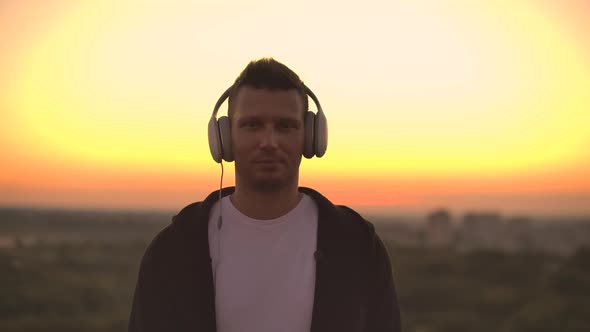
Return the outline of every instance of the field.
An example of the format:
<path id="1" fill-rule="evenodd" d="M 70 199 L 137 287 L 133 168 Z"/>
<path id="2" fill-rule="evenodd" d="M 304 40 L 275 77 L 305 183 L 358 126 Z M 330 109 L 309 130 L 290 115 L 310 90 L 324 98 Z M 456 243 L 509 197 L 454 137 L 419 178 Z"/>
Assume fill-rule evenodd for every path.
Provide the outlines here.
<path id="1" fill-rule="evenodd" d="M 140 260 L 147 245 L 156 233 L 169 222 L 171 215 L 164 213 L 152 213 L 37 211 L 5 210 L 0 210 L 0 292 L 0 331 L 125 331 Z M 561 256 L 538 252 L 519 252 L 508 254 L 500 251 L 480 250 L 461 252 L 448 249 L 405 247 L 386 242 L 391 255 L 402 312 L 404 331 L 413 332 L 460 331 L 590 331 L 590 250 L 583 247 L 570 256 Z"/>

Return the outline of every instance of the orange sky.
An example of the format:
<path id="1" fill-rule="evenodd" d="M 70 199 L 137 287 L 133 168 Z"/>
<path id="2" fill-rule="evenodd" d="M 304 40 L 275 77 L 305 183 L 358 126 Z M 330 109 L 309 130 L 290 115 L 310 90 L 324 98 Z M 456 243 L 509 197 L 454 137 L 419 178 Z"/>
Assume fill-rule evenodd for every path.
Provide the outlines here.
<path id="1" fill-rule="evenodd" d="M 244 4 L 237 1 L 15 1 L 4 1 L 0 13 L 0 156 L 0 205 L 75 207 L 158 208 L 175 210 L 206 195 L 218 185 L 220 169 L 210 158 L 206 140 L 206 125 L 215 101 L 250 60 L 270 55 L 294 69 L 320 98 L 330 125 L 328 153 L 322 159 L 303 160 L 300 184 L 317 188 L 334 201 L 369 211 L 423 211 L 444 205 L 456 210 L 495 209 L 511 213 L 590 214 L 590 27 L 590 4 L 586 1 L 427 1 L 301 2 L 289 9 L 270 0 Z M 225 184 L 233 184 L 232 165 L 227 165 Z"/>

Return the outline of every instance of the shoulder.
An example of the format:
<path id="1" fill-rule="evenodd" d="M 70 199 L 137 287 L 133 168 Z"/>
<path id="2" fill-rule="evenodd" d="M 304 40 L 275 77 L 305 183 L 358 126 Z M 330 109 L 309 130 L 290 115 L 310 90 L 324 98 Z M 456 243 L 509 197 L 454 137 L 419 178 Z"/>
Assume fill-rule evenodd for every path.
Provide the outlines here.
<path id="1" fill-rule="evenodd" d="M 352 250 L 357 250 L 361 247 L 368 248 L 373 247 L 375 242 L 378 238 L 373 224 L 360 215 L 358 212 L 347 206 L 343 205 L 335 205 L 329 200 L 321 194 L 313 189 L 303 187 L 299 190 L 312 197 L 318 208 L 320 221 L 319 228 L 322 238 L 341 243 L 345 243 Z"/>
<path id="2" fill-rule="evenodd" d="M 335 209 L 337 212 L 337 217 L 341 226 L 349 227 L 364 234 L 364 235 L 371 236 L 375 233 L 375 229 L 372 223 L 367 220 L 356 211 L 349 207 L 344 205 L 335 205 Z"/>
<path id="3" fill-rule="evenodd" d="M 155 262 L 160 261 L 165 261 L 169 260 L 171 256 L 174 256 L 181 252 L 186 250 L 187 245 L 191 242 L 190 239 L 198 236 L 199 229 L 203 222 L 199 222 L 202 214 L 202 202 L 197 202 L 188 205 L 182 209 L 179 213 L 173 216 L 170 223 L 160 231 L 156 235 L 150 243 L 147 248 L 144 256 L 144 260 Z"/>
<path id="4" fill-rule="evenodd" d="M 172 217 L 172 222 L 159 233 L 155 237 L 148 248 L 148 251 L 164 251 L 167 255 L 173 252 L 197 249 L 202 251 L 208 242 L 208 223 L 210 210 L 217 200 L 219 196 L 219 191 L 214 191 L 207 196 L 203 201 L 195 202 L 188 205 L 181 209 L 180 212 Z M 225 196 L 231 194 L 234 190 L 233 186 L 222 189 L 221 195 Z"/>
<path id="5" fill-rule="evenodd" d="M 176 227 L 186 227 L 186 224 L 198 217 L 201 213 L 201 210 L 203 202 L 196 202 L 183 207 L 180 212 L 172 217 L 172 222 L 171 226 Z"/>
<path id="6" fill-rule="evenodd" d="M 349 241 L 354 241 L 365 246 L 365 248 L 370 250 L 374 248 L 376 244 L 380 241 L 379 237 L 376 232 L 373 224 L 358 213 L 358 212 L 347 206 L 342 205 L 335 206 L 336 213 L 334 218 L 336 218 L 332 224 L 334 228 L 338 228 L 340 233 L 344 234 Z"/>
<path id="7" fill-rule="evenodd" d="M 316 204 L 318 208 L 320 216 L 321 217 L 337 222 L 339 227 L 351 227 L 358 231 L 362 231 L 364 233 L 374 233 L 374 228 L 372 224 L 363 217 L 356 211 L 349 207 L 344 205 L 334 205 L 330 200 L 314 189 L 304 187 L 300 187 L 300 191 L 310 196 Z"/>
<path id="8" fill-rule="evenodd" d="M 339 218 L 358 227 L 364 228 L 368 231 L 374 231 L 374 227 L 371 222 L 367 220 L 356 211 L 348 206 L 342 205 L 334 205 L 335 208 L 338 214 Z"/>

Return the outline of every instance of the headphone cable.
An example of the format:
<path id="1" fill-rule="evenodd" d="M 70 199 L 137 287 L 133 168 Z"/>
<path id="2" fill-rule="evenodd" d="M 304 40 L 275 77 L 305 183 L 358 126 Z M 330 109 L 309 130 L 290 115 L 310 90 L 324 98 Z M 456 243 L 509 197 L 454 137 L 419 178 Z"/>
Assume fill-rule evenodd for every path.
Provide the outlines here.
<path id="1" fill-rule="evenodd" d="M 220 260 L 221 237 L 222 217 L 222 188 L 223 178 L 224 172 L 223 161 L 220 162 L 221 166 L 221 173 L 220 184 L 219 195 L 218 206 L 219 214 L 217 224 L 218 231 L 217 236 L 217 261 L 216 261 L 214 270 L 215 272 L 215 285 L 217 282 L 217 271 Z"/>
<path id="2" fill-rule="evenodd" d="M 221 176 L 220 180 L 219 197 L 219 213 L 218 222 L 217 227 L 218 225 L 218 230 L 220 230 L 222 225 L 222 219 L 221 215 L 222 207 L 221 209 L 222 191 L 223 178 L 224 172 L 223 161 L 220 162 L 221 168 Z"/>

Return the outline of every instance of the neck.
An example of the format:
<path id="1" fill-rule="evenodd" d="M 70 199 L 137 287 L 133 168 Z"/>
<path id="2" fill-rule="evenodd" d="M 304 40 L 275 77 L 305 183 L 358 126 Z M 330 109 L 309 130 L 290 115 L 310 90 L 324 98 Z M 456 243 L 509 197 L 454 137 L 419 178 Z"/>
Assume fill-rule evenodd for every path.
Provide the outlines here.
<path id="1" fill-rule="evenodd" d="M 254 190 L 240 186 L 236 182 L 236 187 L 234 192 L 230 198 L 234 206 L 241 212 L 247 216 L 254 219 L 264 220 L 275 219 L 287 213 L 297 206 L 303 195 L 298 190 L 297 183 L 293 186 L 289 186 L 279 190 L 270 192 L 263 192 Z"/>

